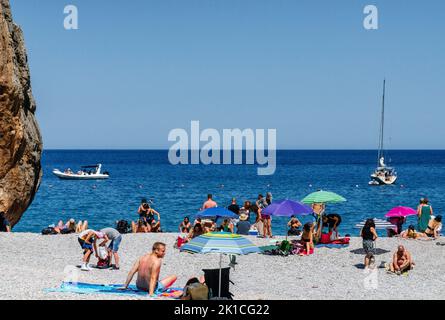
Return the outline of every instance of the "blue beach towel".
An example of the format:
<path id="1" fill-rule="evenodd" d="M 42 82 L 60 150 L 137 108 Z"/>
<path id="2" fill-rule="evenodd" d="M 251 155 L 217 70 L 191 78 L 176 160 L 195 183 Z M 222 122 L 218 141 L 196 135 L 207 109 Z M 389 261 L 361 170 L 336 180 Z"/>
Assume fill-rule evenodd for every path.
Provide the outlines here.
<path id="1" fill-rule="evenodd" d="M 334 244 L 331 243 L 327 244 L 316 244 L 315 247 L 318 248 L 335 248 L 339 249 L 348 247 L 350 245 L 348 244 Z"/>
<path id="2" fill-rule="evenodd" d="M 107 285 L 101 284 L 77 283 L 67 282 L 63 282 L 59 288 L 55 288 L 45 289 L 44 292 L 64 292 L 68 293 L 89 294 L 95 294 L 99 293 L 108 294 L 127 295 L 138 296 L 148 296 L 147 292 L 138 290 L 135 285 L 130 285 L 127 290 L 117 290 L 123 287 L 123 284 L 111 284 Z M 173 293 L 180 291 L 182 292 L 182 288 L 169 288 L 164 292 L 156 296 L 161 297 L 173 298 Z"/>

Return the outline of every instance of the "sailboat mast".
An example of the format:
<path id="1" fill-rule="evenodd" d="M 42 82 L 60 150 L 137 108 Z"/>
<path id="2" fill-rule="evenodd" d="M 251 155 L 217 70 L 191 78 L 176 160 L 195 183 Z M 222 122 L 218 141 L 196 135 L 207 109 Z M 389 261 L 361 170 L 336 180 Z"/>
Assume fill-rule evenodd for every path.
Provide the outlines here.
<path id="1" fill-rule="evenodd" d="M 380 158 L 384 156 L 383 152 L 384 144 L 384 125 L 385 105 L 385 95 L 386 83 L 386 79 L 384 79 L 383 86 L 382 106 L 381 118 L 380 129 L 379 149 L 378 156 L 378 166 L 380 163 Z"/>

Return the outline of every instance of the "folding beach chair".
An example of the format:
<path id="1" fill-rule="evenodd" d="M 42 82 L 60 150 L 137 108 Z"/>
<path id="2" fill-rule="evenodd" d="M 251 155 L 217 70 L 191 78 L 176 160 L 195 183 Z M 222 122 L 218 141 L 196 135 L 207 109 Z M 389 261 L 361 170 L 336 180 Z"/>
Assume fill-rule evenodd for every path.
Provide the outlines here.
<path id="1" fill-rule="evenodd" d="M 213 299 L 218 298 L 219 287 L 219 283 L 220 269 L 203 269 L 205 280 L 205 282 L 209 289 L 209 299 Z M 233 294 L 229 291 L 230 283 L 234 284 L 230 279 L 230 267 L 221 269 L 221 294 L 219 298 L 233 300 Z"/>

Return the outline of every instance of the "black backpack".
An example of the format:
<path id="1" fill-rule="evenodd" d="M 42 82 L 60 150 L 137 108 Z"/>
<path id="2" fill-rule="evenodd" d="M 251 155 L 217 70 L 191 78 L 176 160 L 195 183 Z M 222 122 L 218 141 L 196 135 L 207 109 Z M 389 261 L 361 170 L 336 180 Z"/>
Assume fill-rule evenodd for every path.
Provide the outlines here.
<path id="1" fill-rule="evenodd" d="M 130 231 L 130 227 L 128 221 L 124 220 L 121 220 L 117 222 L 116 228 L 119 233 L 124 234 L 129 233 Z"/>

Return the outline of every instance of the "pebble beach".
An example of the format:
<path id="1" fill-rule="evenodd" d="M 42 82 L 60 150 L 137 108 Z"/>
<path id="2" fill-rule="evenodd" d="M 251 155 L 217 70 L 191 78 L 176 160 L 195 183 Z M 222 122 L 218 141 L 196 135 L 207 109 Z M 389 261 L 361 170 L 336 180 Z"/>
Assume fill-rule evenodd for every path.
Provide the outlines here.
<path id="1" fill-rule="evenodd" d="M 230 289 L 235 299 L 260 300 L 304 300 L 319 299 L 362 300 L 401 299 L 405 300 L 442 299 L 445 293 L 445 246 L 436 245 L 437 242 L 443 242 L 443 238 L 436 240 L 407 240 L 396 238 L 378 238 L 377 245 L 376 265 L 391 261 L 392 255 L 398 244 L 403 244 L 412 254 L 416 267 L 406 275 L 399 276 L 387 273 L 384 268 L 376 268 L 373 285 L 369 285 L 369 273 L 363 269 L 363 257 L 361 238 L 352 238 L 349 247 L 338 249 L 316 248 L 315 253 L 309 256 L 275 256 L 256 254 L 237 256 L 237 264 L 230 270 L 230 278 L 235 284 Z M 161 278 L 174 273 L 178 276 L 175 287 L 183 287 L 189 278 L 202 275 L 202 269 L 219 267 L 219 257 L 215 255 L 208 255 L 181 253 L 174 246 L 177 233 L 125 234 L 120 248 L 121 270 L 103 270 L 95 269 L 89 272 L 81 271 L 75 266 L 80 265 L 82 254 L 76 235 L 43 236 L 35 233 L 13 233 L 0 235 L 0 269 L 3 275 L 0 279 L 0 299 L 27 300 L 79 300 L 150 299 L 144 296 L 125 296 L 109 294 L 83 294 L 48 292 L 44 289 L 57 288 L 74 270 L 79 282 L 102 284 L 123 284 L 132 265 L 138 257 L 150 251 L 153 243 L 159 241 L 167 243 L 167 251 L 161 271 Z M 271 240 L 248 236 L 256 245 L 269 245 Z M 229 264 L 229 257 L 223 257 L 223 268 Z M 96 263 L 95 258 L 91 258 L 91 263 Z"/>

